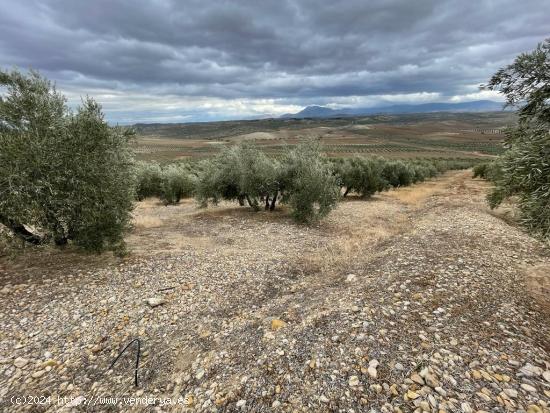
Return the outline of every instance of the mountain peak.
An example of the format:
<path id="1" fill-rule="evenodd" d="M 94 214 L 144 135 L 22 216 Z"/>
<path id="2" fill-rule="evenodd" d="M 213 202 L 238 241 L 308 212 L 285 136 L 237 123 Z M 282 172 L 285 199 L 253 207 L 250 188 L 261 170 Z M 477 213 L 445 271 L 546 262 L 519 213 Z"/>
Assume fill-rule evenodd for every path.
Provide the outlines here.
<path id="1" fill-rule="evenodd" d="M 314 105 L 308 106 L 296 114 L 286 114 L 281 117 L 288 118 L 314 118 L 325 117 L 348 116 L 357 116 L 379 114 L 394 114 L 417 113 L 444 112 L 480 112 L 499 111 L 503 109 L 503 103 L 487 100 L 479 100 L 467 102 L 453 103 L 438 102 L 418 104 L 399 104 L 386 106 L 365 108 L 344 108 L 336 110 L 324 106 Z"/>

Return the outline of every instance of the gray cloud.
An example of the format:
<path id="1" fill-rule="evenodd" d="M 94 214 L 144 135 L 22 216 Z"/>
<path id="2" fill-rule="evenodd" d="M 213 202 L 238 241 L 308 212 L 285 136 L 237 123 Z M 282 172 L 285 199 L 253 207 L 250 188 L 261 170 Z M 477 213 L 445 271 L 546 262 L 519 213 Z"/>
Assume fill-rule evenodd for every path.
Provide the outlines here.
<path id="1" fill-rule="evenodd" d="M 422 93 L 438 100 L 465 99 L 475 93 L 474 86 L 486 81 L 495 70 L 511 61 L 516 54 L 533 48 L 548 35 L 544 0 L 515 0 L 463 2 L 431 0 L 395 0 L 324 2 L 313 0 L 254 1 L 250 0 L 205 2 L 196 0 L 178 1 L 97 0 L 92 2 L 65 0 L 31 0 L 24 2 L 0 0 L 0 67 L 38 68 L 71 96 L 90 93 L 104 104 L 110 118 L 130 121 L 149 113 L 160 118 L 180 118 L 205 119 L 276 113 L 311 103 L 337 104 L 354 98 L 358 104 L 406 100 Z M 151 105 L 150 110 L 143 106 L 148 97 Z M 169 108 L 164 108 L 163 100 L 172 102 Z"/>

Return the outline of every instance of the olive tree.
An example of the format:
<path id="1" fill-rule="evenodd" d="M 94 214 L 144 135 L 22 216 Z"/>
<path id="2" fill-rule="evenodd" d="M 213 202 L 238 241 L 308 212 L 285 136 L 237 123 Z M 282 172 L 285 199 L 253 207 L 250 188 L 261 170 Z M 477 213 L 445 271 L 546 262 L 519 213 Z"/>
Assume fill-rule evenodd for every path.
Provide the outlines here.
<path id="1" fill-rule="evenodd" d="M 0 96 L 0 222 L 16 236 L 26 241 L 37 244 L 53 240 L 57 245 L 66 244 L 69 240 L 84 249 L 98 251 L 109 249 L 117 250 L 123 247 L 123 234 L 129 225 L 134 193 L 132 165 L 133 159 L 129 141 L 133 133 L 126 129 L 111 127 L 105 122 L 100 105 L 90 98 L 86 98 L 74 113 L 68 109 L 65 99 L 48 80 L 42 77 L 36 71 L 25 74 L 18 71 L 0 71 L 0 85 L 6 92 Z"/>
<path id="2" fill-rule="evenodd" d="M 331 210 L 335 208 L 340 196 L 340 190 L 336 178 L 333 174 L 329 163 L 325 161 L 321 155 L 320 146 L 315 142 L 305 142 L 288 151 L 282 161 L 282 169 L 279 177 L 282 193 L 282 201 L 291 207 L 293 216 L 297 221 L 308 223 L 315 221 L 327 215 Z"/>
<path id="3" fill-rule="evenodd" d="M 159 164 L 155 162 L 138 161 L 135 165 L 136 196 L 139 201 L 149 197 L 160 197 L 161 193 L 162 179 L 162 170 Z"/>
<path id="4" fill-rule="evenodd" d="M 197 197 L 202 206 L 211 202 L 215 204 L 221 199 L 228 200 L 237 200 L 241 205 L 245 205 L 245 201 L 255 210 L 260 209 L 260 202 L 264 201 L 267 209 L 274 210 L 279 192 L 278 172 L 279 166 L 277 161 L 268 157 L 256 148 L 248 144 L 243 144 L 228 148 L 214 158 L 202 162 L 197 185 Z"/>
<path id="5" fill-rule="evenodd" d="M 171 164 L 161 169 L 159 197 L 165 205 L 178 204 L 181 199 L 193 196 L 196 184 L 196 178 L 186 165 L 178 164 Z"/>
<path id="6" fill-rule="evenodd" d="M 507 149 L 500 159 L 500 176 L 495 181 L 495 188 L 489 196 L 490 207 L 496 207 L 506 198 L 513 195 L 517 196 L 522 222 L 530 231 L 550 240 L 550 39 L 546 39 L 533 52 L 520 54 L 510 65 L 497 71 L 485 87 L 503 93 L 507 100 L 507 105 L 518 107 L 518 124 L 508 130 L 505 145 Z"/>

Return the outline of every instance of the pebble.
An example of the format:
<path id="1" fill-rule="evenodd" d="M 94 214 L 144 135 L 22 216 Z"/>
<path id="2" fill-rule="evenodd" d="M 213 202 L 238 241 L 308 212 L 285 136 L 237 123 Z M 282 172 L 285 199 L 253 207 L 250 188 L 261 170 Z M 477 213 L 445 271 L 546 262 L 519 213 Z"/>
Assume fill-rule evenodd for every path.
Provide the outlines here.
<path id="1" fill-rule="evenodd" d="M 360 383 L 358 376 L 354 375 L 350 377 L 348 382 L 349 386 L 350 386 L 354 387 L 359 385 Z"/>
<path id="2" fill-rule="evenodd" d="M 517 398 L 518 394 L 517 390 L 510 388 L 506 388 L 508 389 L 504 389 L 504 392 L 508 397 L 513 398 Z"/>
<path id="3" fill-rule="evenodd" d="M 165 304 L 166 300 L 164 298 L 160 297 L 151 297 L 147 299 L 146 298 L 146 303 L 152 308 Z"/>
<path id="4" fill-rule="evenodd" d="M 271 329 L 276 331 L 284 327 L 286 324 L 283 320 L 277 319 L 273 319 L 271 322 Z"/>
<path id="5" fill-rule="evenodd" d="M 17 357 L 14 361 L 14 366 L 18 368 L 23 368 L 28 363 L 28 359 L 23 358 L 21 357 Z"/>
<path id="6" fill-rule="evenodd" d="M 520 387 L 524 390 L 531 393 L 535 393 L 537 392 L 536 388 L 528 384 L 524 383 L 522 383 Z"/>
<path id="7" fill-rule="evenodd" d="M 46 372 L 45 370 L 41 370 L 34 372 L 32 375 L 32 377 L 36 379 L 37 378 L 39 378 L 43 376 Z"/>

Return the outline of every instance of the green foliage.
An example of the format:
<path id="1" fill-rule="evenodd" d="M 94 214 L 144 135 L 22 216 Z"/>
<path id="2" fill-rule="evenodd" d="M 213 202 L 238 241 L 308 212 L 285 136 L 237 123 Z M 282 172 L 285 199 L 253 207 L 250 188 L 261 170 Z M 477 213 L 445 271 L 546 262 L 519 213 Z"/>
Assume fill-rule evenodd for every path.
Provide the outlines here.
<path id="1" fill-rule="evenodd" d="M 478 164 L 473 167 L 473 178 L 477 178 L 477 177 L 495 182 L 501 180 L 503 176 L 502 165 L 501 159 L 488 162 L 483 162 Z"/>
<path id="2" fill-rule="evenodd" d="M 140 201 L 148 197 L 157 197 L 166 205 L 175 204 L 179 203 L 181 199 L 193 196 L 197 185 L 197 180 L 195 174 L 188 165 L 180 163 L 169 164 L 162 167 L 157 162 L 145 162 L 141 161 L 136 163 L 135 171 L 136 187 L 136 197 Z"/>
<path id="3" fill-rule="evenodd" d="M 196 192 L 197 199 L 202 206 L 206 206 L 209 202 L 216 204 L 221 200 L 238 200 L 242 205 L 246 195 L 243 191 L 242 186 L 245 180 L 242 174 L 243 169 L 241 164 L 242 152 L 242 147 L 233 147 L 223 151 L 215 157 L 201 162 Z"/>
<path id="4" fill-rule="evenodd" d="M 382 176 L 390 186 L 396 188 L 396 187 L 407 186 L 411 184 L 413 180 L 413 172 L 409 165 L 402 161 L 387 161 L 382 170 Z"/>
<path id="5" fill-rule="evenodd" d="M 321 155 L 318 146 L 312 142 L 290 149 L 280 161 L 270 158 L 253 146 L 244 144 L 228 148 L 215 157 L 201 162 L 196 191 L 196 196 L 201 205 L 205 206 L 209 203 L 217 203 L 221 200 L 237 200 L 242 206 L 247 202 L 249 206 L 256 210 L 260 209 L 261 201 L 265 202 L 265 209 L 273 210 L 279 198 L 291 207 L 293 215 L 300 222 L 311 222 L 326 215 L 334 206 L 338 198 L 338 186 L 329 166 Z"/>
<path id="6" fill-rule="evenodd" d="M 489 162 L 484 162 L 474 166 L 473 171 L 473 178 L 475 178 L 479 177 L 485 179 L 487 178 L 487 172 L 489 164 Z"/>
<path id="7" fill-rule="evenodd" d="M 380 158 L 365 158 L 361 157 L 328 159 L 322 155 L 320 144 L 310 141 L 288 149 L 280 159 L 269 157 L 256 147 L 247 143 L 227 148 L 216 156 L 193 165 L 173 165 L 162 167 L 157 164 L 137 164 L 138 196 L 158 196 L 167 203 L 177 203 L 179 198 L 193 194 L 202 206 L 217 204 L 220 200 L 237 201 L 242 207 L 246 204 L 258 211 L 264 201 L 265 209 L 274 210 L 277 200 L 289 205 L 296 220 L 302 222 L 313 222 L 327 215 L 335 206 L 340 197 L 341 188 L 345 189 L 344 195 L 351 191 L 365 198 L 391 187 L 406 186 L 436 175 L 447 170 L 471 167 L 471 161 L 457 160 L 436 160 L 390 161 Z M 174 186 L 181 189 L 179 194 L 166 189 L 168 182 L 177 182 Z"/>
<path id="8" fill-rule="evenodd" d="M 155 162 L 138 161 L 135 166 L 136 194 L 137 199 L 140 201 L 148 197 L 160 197 L 161 193 L 162 177 L 162 170 L 159 164 Z"/>
<path id="9" fill-rule="evenodd" d="M 17 71 L 0 73 L 0 84 L 6 91 L 0 102 L 0 219 L 12 232 L 28 241 L 40 243 L 52 238 L 57 244 L 64 244 L 71 240 L 77 245 L 87 250 L 98 251 L 106 249 L 120 250 L 123 246 L 123 235 L 129 224 L 133 198 L 132 152 L 129 145 L 132 133 L 127 130 L 109 127 L 103 118 L 100 106 L 90 98 L 86 98 L 74 114 L 66 106 L 65 98 L 57 92 L 52 84 L 35 72 L 26 75 Z"/>
<path id="10" fill-rule="evenodd" d="M 344 196 L 351 192 L 355 192 L 363 197 L 368 197 L 377 192 L 382 191 L 388 187 L 388 182 L 384 179 L 383 172 L 385 165 L 384 160 L 369 158 L 356 157 L 347 159 L 340 164 L 337 172 L 339 185 L 345 188 Z"/>
<path id="11" fill-rule="evenodd" d="M 161 181 L 159 198 L 167 205 L 179 203 L 181 199 L 193 196 L 196 185 L 196 178 L 186 165 L 171 164 L 162 169 L 161 174 Z"/>
<path id="12" fill-rule="evenodd" d="M 321 154 L 319 144 L 315 142 L 306 142 L 288 151 L 282 161 L 282 168 L 280 181 L 283 194 L 283 202 L 290 205 L 294 218 L 300 222 L 310 223 L 322 218 L 328 214 L 336 205 L 339 198 L 339 189 L 336 178 L 333 174 L 329 163 L 325 161 Z"/>
<path id="13" fill-rule="evenodd" d="M 494 174 L 495 189 L 488 197 L 491 207 L 496 207 L 507 197 L 516 196 L 521 214 L 521 221 L 529 231 L 550 241 L 550 40 L 546 40 L 532 52 L 519 55 L 512 64 L 498 71 L 491 79 L 487 88 L 500 91 L 506 96 L 508 104 L 519 106 L 518 112 L 519 118 L 517 126 L 507 131 L 506 146 L 507 150 L 499 159 L 499 173 Z"/>

